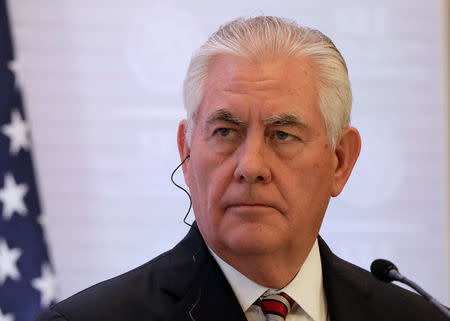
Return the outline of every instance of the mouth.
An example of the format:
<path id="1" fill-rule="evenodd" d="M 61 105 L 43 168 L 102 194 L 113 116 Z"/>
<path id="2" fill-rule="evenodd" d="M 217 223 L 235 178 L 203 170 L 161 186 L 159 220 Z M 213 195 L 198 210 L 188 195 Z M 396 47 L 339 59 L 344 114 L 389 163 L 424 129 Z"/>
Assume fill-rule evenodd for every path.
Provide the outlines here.
<path id="1" fill-rule="evenodd" d="M 228 208 L 235 207 L 273 207 L 267 204 L 255 203 L 239 203 L 237 204 L 233 204 L 228 206 Z"/>
<path id="2" fill-rule="evenodd" d="M 241 223 L 247 222 L 259 223 L 263 222 L 270 218 L 272 218 L 274 214 L 279 215 L 280 211 L 274 207 L 267 204 L 257 203 L 240 203 L 238 204 L 232 204 L 225 209 L 226 215 L 230 215 L 230 217 L 236 219 Z"/>
<path id="3" fill-rule="evenodd" d="M 251 213 L 255 214 L 270 213 L 276 211 L 282 213 L 282 203 L 270 198 L 262 196 L 258 197 L 246 197 L 245 193 L 242 193 L 242 195 L 231 195 L 235 197 L 228 197 L 221 206 L 225 211 L 229 211 L 237 213 Z"/>
<path id="4" fill-rule="evenodd" d="M 226 207 L 226 210 L 230 209 L 231 210 L 257 210 L 270 209 L 274 209 L 274 207 L 273 206 L 269 204 L 257 203 L 235 203 L 237 204 L 232 204 Z"/>

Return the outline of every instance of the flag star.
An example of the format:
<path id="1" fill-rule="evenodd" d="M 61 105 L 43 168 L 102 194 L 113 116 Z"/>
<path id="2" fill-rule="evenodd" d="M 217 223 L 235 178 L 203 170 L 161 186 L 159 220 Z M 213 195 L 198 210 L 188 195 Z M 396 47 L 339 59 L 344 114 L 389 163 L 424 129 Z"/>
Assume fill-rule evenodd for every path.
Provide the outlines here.
<path id="1" fill-rule="evenodd" d="M 49 263 L 44 263 L 41 270 L 42 274 L 40 278 L 33 279 L 31 283 L 34 288 L 41 292 L 41 307 L 45 308 L 49 306 L 52 302 L 56 301 L 57 297 L 57 291 L 56 280 L 55 276 L 51 270 Z"/>
<path id="2" fill-rule="evenodd" d="M 47 215 L 43 213 L 40 213 L 37 219 L 38 224 L 40 224 L 43 229 L 46 225 L 47 227 L 48 222 Z"/>
<path id="3" fill-rule="evenodd" d="M 40 213 L 37 219 L 37 223 L 41 226 L 42 230 L 42 237 L 44 241 L 44 243 L 48 243 L 46 241 L 46 236 L 45 229 L 44 227 L 48 226 L 48 224 L 47 215 L 44 215 L 44 213 Z"/>
<path id="4" fill-rule="evenodd" d="M 22 79 L 24 79 L 23 74 L 24 76 L 24 69 L 22 64 L 19 60 L 15 59 L 15 60 L 9 62 L 8 65 L 9 69 L 15 74 L 15 82 L 16 86 L 18 86 L 23 83 Z"/>
<path id="5" fill-rule="evenodd" d="M 7 244 L 5 240 L 0 239 L 0 286 L 4 283 L 7 277 L 9 277 L 13 280 L 20 280 L 20 274 L 17 268 L 17 261 L 22 253 L 21 249 L 15 248 L 10 249 Z"/>
<path id="6" fill-rule="evenodd" d="M 17 155 L 21 148 L 25 150 L 29 148 L 30 145 L 28 125 L 26 123 L 22 118 L 18 110 L 13 110 L 11 116 L 11 123 L 7 125 L 2 125 L 2 131 L 5 135 L 9 137 L 10 141 L 10 153 L 13 155 Z"/>
<path id="7" fill-rule="evenodd" d="M 0 191 L 0 202 L 3 203 L 3 215 L 5 220 L 10 219 L 15 211 L 20 215 L 25 216 L 27 213 L 27 209 L 24 202 L 24 197 L 28 190 L 29 189 L 27 184 L 17 184 L 14 177 L 11 173 L 5 173 L 4 187 Z"/>
<path id="8" fill-rule="evenodd" d="M 14 321 L 15 319 L 14 315 L 12 313 L 4 314 L 3 315 L 1 308 L 0 311 L 0 321 Z"/>

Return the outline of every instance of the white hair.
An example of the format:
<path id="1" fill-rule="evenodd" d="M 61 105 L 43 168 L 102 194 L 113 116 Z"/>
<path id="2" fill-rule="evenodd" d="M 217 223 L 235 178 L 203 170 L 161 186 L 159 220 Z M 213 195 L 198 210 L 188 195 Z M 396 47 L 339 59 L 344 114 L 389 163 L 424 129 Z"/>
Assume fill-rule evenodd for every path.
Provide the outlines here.
<path id="1" fill-rule="evenodd" d="M 209 69 L 213 59 L 219 55 L 228 54 L 248 58 L 258 62 L 279 57 L 309 57 L 318 69 L 319 73 L 318 79 L 319 107 L 325 120 L 327 131 L 332 147 L 335 148 L 340 137 L 341 129 L 349 125 L 352 101 L 352 96 L 347 67 L 344 59 L 331 40 L 320 31 L 300 26 L 294 22 L 283 18 L 267 16 L 262 16 L 251 18 L 239 18 L 221 26 L 193 55 L 184 82 L 183 98 L 187 114 L 187 121 L 186 140 L 189 146 L 195 123 L 197 110 L 202 101 Z"/>

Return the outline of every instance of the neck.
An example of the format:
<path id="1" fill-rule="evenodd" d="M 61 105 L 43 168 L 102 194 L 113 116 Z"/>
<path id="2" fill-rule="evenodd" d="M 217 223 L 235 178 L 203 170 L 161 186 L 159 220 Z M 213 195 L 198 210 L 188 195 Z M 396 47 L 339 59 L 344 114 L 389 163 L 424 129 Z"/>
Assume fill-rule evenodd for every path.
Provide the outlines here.
<path id="1" fill-rule="evenodd" d="M 282 251 L 278 251 L 274 253 L 254 254 L 256 253 L 241 253 L 237 254 L 232 251 L 226 251 L 219 249 L 211 248 L 214 252 L 217 255 L 223 260 L 245 276 L 256 283 L 262 286 L 275 289 L 281 289 L 288 285 L 294 278 L 300 270 L 309 254 L 315 241 L 315 238 L 311 243 L 305 246 L 301 249 L 297 249 L 294 253 L 290 250 L 288 255 Z"/>

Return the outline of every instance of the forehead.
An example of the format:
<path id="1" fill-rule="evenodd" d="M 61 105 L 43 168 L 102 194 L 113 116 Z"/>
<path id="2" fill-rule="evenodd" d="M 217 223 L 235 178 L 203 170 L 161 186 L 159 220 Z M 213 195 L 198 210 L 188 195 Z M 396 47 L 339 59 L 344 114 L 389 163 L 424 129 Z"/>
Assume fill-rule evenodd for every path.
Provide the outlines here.
<path id="1" fill-rule="evenodd" d="M 289 112 L 302 114 L 309 109 L 313 111 L 318 108 L 317 71 L 311 60 L 307 57 L 299 57 L 279 58 L 256 62 L 245 58 L 229 55 L 222 55 L 215 58 L 211 64 L 205 84 L 204 95 L 200 107 L 199 114 L 208 114 L 219 108 L 224 108 L 239 111 L 254 110 L 266 112 L 266 118 L 268 112 L 272 114 Z"/>

